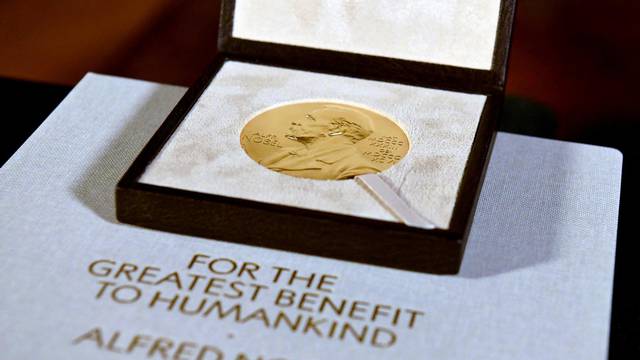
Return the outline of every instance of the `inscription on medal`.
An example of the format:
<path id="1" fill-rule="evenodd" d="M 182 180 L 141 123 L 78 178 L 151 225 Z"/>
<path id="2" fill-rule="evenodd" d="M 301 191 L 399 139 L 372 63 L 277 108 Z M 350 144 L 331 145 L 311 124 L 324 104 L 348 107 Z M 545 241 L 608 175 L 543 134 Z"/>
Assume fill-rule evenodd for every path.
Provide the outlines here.
<path id="1" fill-rule="evenodd" d="M 278 148 L 283 148 L 279 143 L 277 135 L 273 134 L 261 134 L 260 132 L 256 132 L 252 134 L 244 134 L 241 140 L 243 147 L 249 144 L 261 144 L 266 146 L 270 146 Z"/>
<path id="2" fill-rule="evenodd" d="M 363 154 L 370 160 L 376 163 L 383 164 L 388 164 L 392 165 L 401 160 L 403 156 L 400 154 L 406 142 L 396 136 L 382 136 L 370 139 L 369 145 L 373 150 L 365 151 Z"/>

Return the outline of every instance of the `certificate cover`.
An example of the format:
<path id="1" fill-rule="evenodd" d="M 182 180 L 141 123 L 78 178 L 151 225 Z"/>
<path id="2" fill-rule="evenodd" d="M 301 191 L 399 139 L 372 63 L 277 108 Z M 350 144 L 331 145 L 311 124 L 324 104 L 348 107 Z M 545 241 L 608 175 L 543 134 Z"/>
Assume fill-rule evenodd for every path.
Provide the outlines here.
<path id="1" fill-rule="evenodd" d="M 1 359 L 422 359 L 605 359 L 607 351 L 621 168 L 621 153 L 605 148 L 498 133 L 461 270 L 457 276 L 430 275 L 155 231 L 116 223 L 113 191 L 119 178 L 183 93 L 181 88 L 90 74 L 84 79 L 0 171 L 0 350 Z"/>

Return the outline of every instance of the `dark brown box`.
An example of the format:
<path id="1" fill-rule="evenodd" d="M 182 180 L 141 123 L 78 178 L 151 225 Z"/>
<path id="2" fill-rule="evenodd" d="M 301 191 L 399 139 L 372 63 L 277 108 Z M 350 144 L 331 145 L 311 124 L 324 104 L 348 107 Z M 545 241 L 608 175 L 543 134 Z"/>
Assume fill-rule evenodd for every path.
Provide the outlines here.
<path id="1" fill-rule="evenodd" d="M 219 54 L 203 76 L 184 96 L 142 151 L 117 185 L 116 194 L 117 219 L 122 222 L 155 229 L 289 251 L 429 273 L 453 274 L 458 272 L 496 130 L 504 93 L 507 62 L 516 0 L 501 0 L 492 64 L 489 71 L 376 56 L 241 39 L 232 37 L 235 0 L 224 0 L 223 4 L 219 42 Z M 226 60 L 252 63 L 453 91 L 488 95 L 482 112 L 462 179 L 450 224 L 448 229 L 425 230 L 390 222 L 234 198 L 141 183 L 139 179 L 195 104 Z"/>

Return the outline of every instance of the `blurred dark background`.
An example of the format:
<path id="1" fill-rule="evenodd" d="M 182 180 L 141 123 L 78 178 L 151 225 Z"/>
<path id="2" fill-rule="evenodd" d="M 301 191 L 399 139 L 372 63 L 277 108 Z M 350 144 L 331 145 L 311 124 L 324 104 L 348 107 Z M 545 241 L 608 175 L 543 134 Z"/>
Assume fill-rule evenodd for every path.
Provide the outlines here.
<path id="1" fill-rule="evenodd" d="M 640 2 L 631 0 L 519 0 L 508 74 L 507 96 L 502 121 L 502 130 L 544 137 L 609 146 L 620 149 L 625 157 L 610 348 L 610 357 L 617 359 L 640 358 L 639 315 L 640 296 L 635 291 L 635 256 L 638 252 L 635 230 L 631 228 L 637 194 L 639 153 L 635 141 L 640 125 L 640 28 L 638 21 Z M 89 71 L 186 86 L 191 85 L 215 55 L 219 3 L 215 0 L 156 0 L 134 1 L 61 0 L 55 1 L 29 0 L 1 0 L 0 6 L 0 97 L 3 107 L 3 123 L 6 129 L 2 138 L 2 164 L 77 82 Z"/>

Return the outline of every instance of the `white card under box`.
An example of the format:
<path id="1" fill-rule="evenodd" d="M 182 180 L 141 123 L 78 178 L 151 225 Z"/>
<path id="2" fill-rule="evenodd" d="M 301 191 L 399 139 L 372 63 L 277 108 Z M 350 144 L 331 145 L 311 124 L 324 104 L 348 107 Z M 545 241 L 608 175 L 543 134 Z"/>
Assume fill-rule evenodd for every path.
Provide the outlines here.
<path id="1" fill-rule="evenodd" d="M 116 195 L 118 220 L 141 226 L 223 240 L 423 272 L 456 273 L 459 268 L 493 140 L 504 93 L 505 74 L 515 1 L 389 1 L 385 0 L 365 1 L 278 0 L 270 1 L 223 1 L 218 57 L 196 85 L 189 90 L 119 182 Z M 291 176 L 267 169 L 249 157 L 241 145 L 241 130 L 256 114 L 280 105 L 310 101 L 356 104 L 388 115 L 405 131 L 411 146 L 404 158 L 376 176 L 399 200 L 433 225 L 430 229 L 407 224 L 356 179 L 322 180 Z"/>

